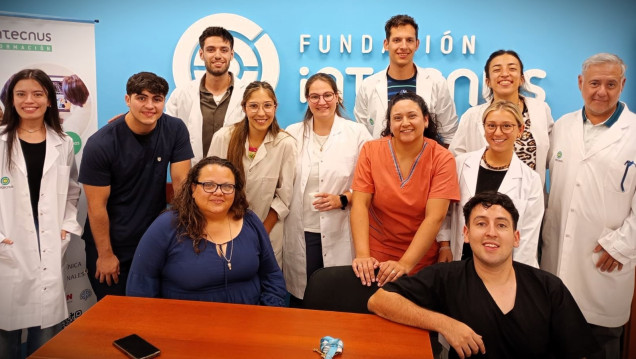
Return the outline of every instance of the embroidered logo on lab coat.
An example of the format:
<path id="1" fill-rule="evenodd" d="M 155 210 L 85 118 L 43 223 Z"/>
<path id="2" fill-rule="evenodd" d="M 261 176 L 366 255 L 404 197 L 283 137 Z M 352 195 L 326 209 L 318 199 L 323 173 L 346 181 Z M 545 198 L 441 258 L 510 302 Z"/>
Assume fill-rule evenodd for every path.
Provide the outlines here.
<path id="1" fill-rule="evenodd" d="M 5 176 L 0 179 L 0 183 L 2 186 L 6 186 L 10 184 L 10 178 Z"/>
<path id="2" fill-rule="evenodd" d="M 562 151 L 558 151 L 556 154 L 555 159 L 557 161 L 562 161 L 563 159 L 562 160 L 563 155 Z"/>

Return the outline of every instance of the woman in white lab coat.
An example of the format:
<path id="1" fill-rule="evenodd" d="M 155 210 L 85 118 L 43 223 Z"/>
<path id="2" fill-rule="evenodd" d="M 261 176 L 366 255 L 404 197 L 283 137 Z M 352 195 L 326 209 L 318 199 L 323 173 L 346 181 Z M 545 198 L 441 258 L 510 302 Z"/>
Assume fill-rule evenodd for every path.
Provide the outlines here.
<path id="1" fill-rule="evenodd" d="M 28 329 L 27 340 L 27 356 L 62 329 L 62 321 L 68 316 L 62 270 L 62 258 L 70 240 L 70 233 L 81 235 L 81 228 L 76 220 L 77 210 L 76 205 L 80 191 L 77 177 L 72 140 L 62 131 L 56 100 L 55 88 L 48 76 L 40 70 L 26 69 L 15 74 L 9 85 L 7 95 L 7 106 L 0 129 L 0 281 L 0 358 L 21 358 L 21 339 L 22 329 Z"/>
<path id="2" fill-rule="evenodd" d="M 438 236 L 439 241 L 449 241 L 453 260 L 469 259 L 472 255 L 471 247 L 464 241 L 463 230 L 464 224 L 463 205 L 476 194 L 487 191 L 496 191 L 507 195 L 512 199 L 519 214 L 517 228 L 520 232 L 520 243 L 513 253 L 513 260 L 524 263 L 538 268 L 537 254 L 539 233 L 544 210 L 542 184 L 539 175 L 519 159 L 514 150 L 515 142 L 523 132 L 522 116 L 516 104 L 508 101 L 495 101 L 485 109 L 482 124 L 488 146 L 479 150 L 460 155 L 456 159 L 457 170 L 461 195 L 460 201 L 451 204 L 445 223 Z M 450 261 L 450 253 L 443 250 L 440 254 L 440 261 Z"/>
<path id="3" fill-rule="evenodd" d="M 363 125 L 343 118 L 344 108 L 335 80 L 329 74 L 317 73 L 309 78 L 305 86 L 305 95 L 308 107 L 303 121 L 289 126 L 286 131 L 297 139 L 298 158 L 296 165 L 296 176 L 290 209 L 290 213 L 286 219 L 283 251 L 284 259 L 284 274 L 287 288 L 291 295 L 291 306 L 300 306 L 308 278 L 318 268 L 350 264 L 353 259 L 349 215 L 350 188 L 359 152 L 364 142 L 372 138 Z"/>
<path id="4" fill-rule="evenodd" d="M 456 156 L 460 154 L 475 151 L 487 145 L 482 120 L 484 112 L 491 103 L 498 100 L 506 100 L 517 104 L 523 116 L 524 129 L 515 145 L 515 152 L 520 159 L 539 174 L 542 182 L 545 183 L 545 176 L 548 152 L 550 143 L 549 136 L 554 123 L 549 106 L 545 102 L 532 97 L 522 95 L 521 91 L 525 81 L 523 73 L 523 64 L 518 54 L 511 50 L 499 50 L 492 53 L 488 59 L 484 68 L 488 93 L 486 97 L 486 103 L 468 109 L 461 117 L 458 128 L 450 145 L 449 150 Z"/>
<path id="5" fill-rule="evenodd" d="M 280 129 L 276 117 L 277 100 L 274 90 L 268 82 L 255 81 L 246 86 L 241 104 L 246 117 L 235 125 L 221 128 L 214 136 L 209 151 L 209 155 L 228 159 L 245 176 L 246 192 L 249 207 L 262 221 L 269 236 L 279 267 L 283 267 L 282 249 L 284 221 L 289 212 L 296 161 L 296 141 L 291 135 Z"/>

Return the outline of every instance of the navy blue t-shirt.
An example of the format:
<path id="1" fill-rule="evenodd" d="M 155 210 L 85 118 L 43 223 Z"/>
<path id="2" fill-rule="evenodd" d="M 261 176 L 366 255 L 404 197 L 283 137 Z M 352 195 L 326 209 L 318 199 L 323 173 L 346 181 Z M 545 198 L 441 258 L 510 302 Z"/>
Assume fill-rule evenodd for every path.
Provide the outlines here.
<path id="1" fill-rule="evenodd" d="M 107 204 L 110 226 L 110 238 L 114 253 L 119 258 L 120 262 L 130 260 L 140 239 L 148 227 L 166 206 L 166 197 L 165 193 L 167 178 L 168 164 L 189 160 L 194 157 L 187 128 L 180 119 L 164 114 L 159 119 L 155 128 L 151 133 L 142 136 L 134 134 L 127 125 L 123 116 L 99 130 L 88 139 L 84 148 L 79 175 L 79 183 L 95 186 L 110 186 L 110 194 Z M 87 218 L 83 237 L 88 246 L 94 246 L 94 241 L 90 227 L 90 222 Z"/>

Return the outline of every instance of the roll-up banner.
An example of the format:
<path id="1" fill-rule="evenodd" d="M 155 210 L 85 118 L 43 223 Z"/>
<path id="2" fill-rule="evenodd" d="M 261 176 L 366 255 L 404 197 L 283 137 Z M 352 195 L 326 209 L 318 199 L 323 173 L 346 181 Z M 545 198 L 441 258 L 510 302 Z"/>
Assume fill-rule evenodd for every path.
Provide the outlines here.
<path id="1" fill-rule="evenodd" d="M 97 108 L 95 42 L 95 20 L 77 20 L 42 17 L 36 15 L 0 13 L 0 86 L 4 86 L 14 73 L 27 68 L 38 68 L 47 73 L 55 85 L 58 109 L 63 122 L 63 129 L 73 139 L 77 165 L 79 169 L 83 147 L 86 141 L 97 129 Z M 84 242 L 77 236 L 73 236 L 63 262 L 63 270 L 66 296 L 69 312 L 69 317 L 65 324 L 69 324 L 96 302 L 88 280 L 85 262 Z M 85 197 L 80 197 L 78 221 L 82 226 L 86 218 Z"/>

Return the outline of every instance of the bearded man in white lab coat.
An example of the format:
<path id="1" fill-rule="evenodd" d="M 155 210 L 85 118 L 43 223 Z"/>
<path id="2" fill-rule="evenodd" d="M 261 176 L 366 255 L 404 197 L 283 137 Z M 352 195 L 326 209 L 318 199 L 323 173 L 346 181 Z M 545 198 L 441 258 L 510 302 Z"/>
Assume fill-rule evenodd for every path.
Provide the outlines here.
<path id="1" fill-rule="evenodd" d="M 583 109 L 564 115 L 556 122 L 552 132 L 549 160 L 551 187 L 544 223 L 541 268 L 558 275 L 570 290 L 608 358 L 619 358 L 622 327 L 629 319 L 634 286 L 634 267 L 636 260 L 636 168 L 636 116 L 619 98 L 625 83 L 625 63 L 614 54 L 601 53 L 589 57 L 583 64 L 578 83 L 584 102 Z"/>
<path id="2" fill-rule="evenodd" d="M 195 164 L 201 159 L 207 157 L 214 133 L 222 127 L 231 125 L 241 121 L 244 116 L 241 103 L 246 85 L 229 70 L 231 62 L 234 57 L 234 39 L 230 32 L 221 27 L 207 27 L 199 37 L 199 55 L 206 68 L 206 72 L 201 79 L 195 79 L 186 85 L 175 89 L 166 103 L 166 113 L 183 120 L 188 128 L 192 149 L 195 154 L 191 164 Z"/>

